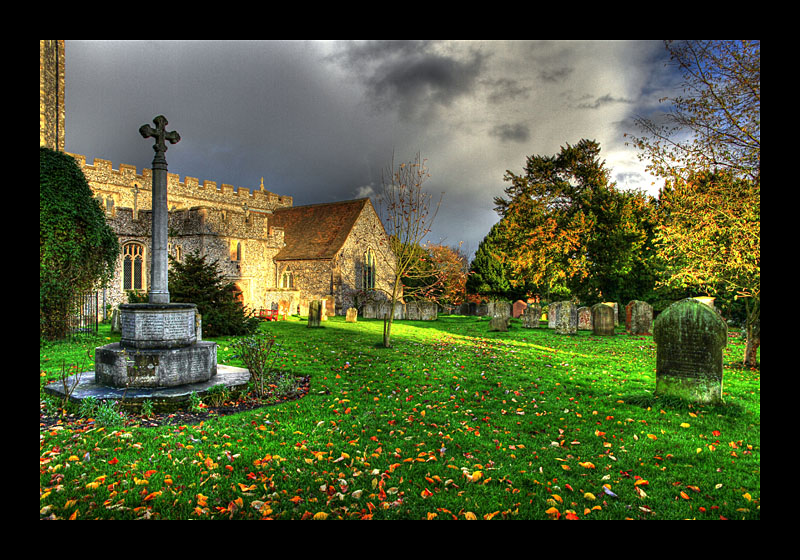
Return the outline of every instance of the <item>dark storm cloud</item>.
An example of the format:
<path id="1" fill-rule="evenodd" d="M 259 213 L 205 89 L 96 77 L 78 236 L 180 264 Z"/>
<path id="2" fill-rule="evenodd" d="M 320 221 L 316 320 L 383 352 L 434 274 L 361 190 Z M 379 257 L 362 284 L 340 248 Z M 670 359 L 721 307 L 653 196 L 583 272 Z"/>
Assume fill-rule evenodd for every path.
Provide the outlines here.
<path id="1" fill-rule="evenodd" d="M 430 117 L 436 106 L 449 106 L 455 99 L 471 94 L 477 85 L 485 57 L 477 50 L 456 54 L 439 52 L 435 48 L 437 43 L 426 41 L 411 42 L 401 41 L 371 42 L 361 44 L 345 44 L 344 49 L 331 57 L 353 72 L 364 86 L 368 97 L 379 110 L 396 109 L 401 117 L 408 119 L 419 117 Z"/>

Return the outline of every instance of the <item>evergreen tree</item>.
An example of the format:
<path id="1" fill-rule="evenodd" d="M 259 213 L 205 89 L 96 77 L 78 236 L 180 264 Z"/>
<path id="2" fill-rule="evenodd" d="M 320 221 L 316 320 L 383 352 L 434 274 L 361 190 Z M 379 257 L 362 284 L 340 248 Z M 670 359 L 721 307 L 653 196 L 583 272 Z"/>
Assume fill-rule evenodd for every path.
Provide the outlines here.
<path id="1" fill-rule="evenodd" d="M 169 285 L 170 301 L 177 303 L 195 303 L 202 317 L 203 335 L 209 337 L 252 334 L 258 329 L 259 320 L 244 308 L 242 302 L 235 297 L 235 283 L 226 282 L 215 261 L 210 263 L 206 261 L 206 256 L 200 256 L 196 253 L 189 253 L 181 263 L 170 257 Z"/>

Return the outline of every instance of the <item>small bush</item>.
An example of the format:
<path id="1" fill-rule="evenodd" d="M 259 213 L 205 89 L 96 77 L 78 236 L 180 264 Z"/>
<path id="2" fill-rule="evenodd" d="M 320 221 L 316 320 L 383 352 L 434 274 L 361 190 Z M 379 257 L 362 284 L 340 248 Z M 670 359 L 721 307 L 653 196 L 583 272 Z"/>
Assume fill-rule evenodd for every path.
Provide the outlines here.
<path id="1" fill-rule="evenodd" d="M 277 355 L 276 341 L 275 337 L 265 336 L 251 336 L 238 339 L 232 343 L 245 367 L 250 371 L 252 383 L 259 397 L 264 397 L 269 393 L 270 385 L 277 385 L 277 374 L 273 369 L 274 362 Z"/>

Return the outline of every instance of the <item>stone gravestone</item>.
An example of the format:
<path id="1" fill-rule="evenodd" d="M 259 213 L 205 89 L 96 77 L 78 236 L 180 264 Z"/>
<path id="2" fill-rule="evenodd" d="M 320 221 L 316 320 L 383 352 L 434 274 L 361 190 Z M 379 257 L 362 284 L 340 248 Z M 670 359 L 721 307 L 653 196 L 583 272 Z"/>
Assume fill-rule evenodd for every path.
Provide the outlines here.
<path id="1" fill-rule="evenodd" d="M 511 316 L 512 311 L 510 302 L 496 301 L 490 301 L 487 305 L 487 315 L 491 317 L 501 317 L 505 318 Z"/>
<path id="2" fill-rule="evenodd" d="M 603 303 L 599 303 L 591 307 L 593 330 L 593 334 L 601 336 L 610 336 L 615 334 L 615 330 L 614 309 L 608 305 Z"/>
<path id="3" fill-rule="evenodd" d="M 346 322 L 351 323 L 357 323 L 358 309 L 352 307 L 347 309 L 346 316 Z"/>
<path id="4" fill-rule="evenodd" d="M 290 302 L 286 300 L 279 300 L 278 305 L 278 315 L 280 319 L 285 321 L 290 313 Z"/>
<path id="5" fill-rule="evenodd" d="M 636 300 L 632 300 L 626 307 L 626 330 L 630 335 L 650 334 L 653 321 L 653 311 L 652 306 L 645 302 Z"/>
<path id="6" fill-rule="evenodd" d="M 569 301 L 559 302 L 559 305 L 555 323 L 555 330 L 556 334 L 566 334 L 568 335 L 577 333 L 577 325 L 578 321 L 577 316 L 577 308 L 574 303 Z"/>
<path id="7" fill-rule="evenodd" d="M 557 318 L 559 314 L 560 307 L 563 302 L 551 302 L 548 306 L 547 316 L 548 320 L 548 329 L 555 329 L 556 323 Z"/>
<path id="8" fill-rule="evenodd" d="M 308 320 L 307 327 L 312 328 L 321 327 L 321 323 L 323 311 L 324 302 L 320 300 L 313 300 L 309 302 Z"/>
<path id="9" fill-rule="evenodd" d="M 583 306 L 578 308 L 577 311 L 578 330 L 592 330 L 593 328 L 592 315 L 590 307 Z"/>
<path id="10" fill-rule="evenodd" d="M 613 308 L 614 325 L 619 326 L 618 310 L 619 306 L 616 302 L 601 302 L 604 304 L 609 306 Z"/>
<path id="11" fill-rule="evenodd" d="M 121 333 L 121 318 L 119 308 L 115 307 L 112 312 L 111 323 L 111 333 L 117 334 Z"/>
<path id="12" fill-rule="evenodd" d="M 727 324 L 711 307 L 688 297 L 671 305 L 660 314 L 656 320 L 653 331 L 657 348 L 656 381 L 656 394 L 676 396 L 695 402 L 711 403 L 722 402 L 723 349 L 727 342 Z"/>
<path id="13" fill-rule="evenodd" d="M 512 316 L 515 318 L 520 318 L 524 312 L 527 307 L 527 302 L 520 300 L 518 300 L 513 303 L 512 310 Z"/>
<path id="14" fill-rule="evenodd" d="M 511 316 L 495 316 L 490 319 L 489 328 L 489 332 L 507 332 L 510 324 Z"/>
<path id="15" fill-rule="evenodd" d="M 541 306 L 537 305 L 531 305 L 524 310 L 522 317 L 523 327 L 528 328 L 540 328 L 540 320 L 542 312 L 541 310 Z"/>

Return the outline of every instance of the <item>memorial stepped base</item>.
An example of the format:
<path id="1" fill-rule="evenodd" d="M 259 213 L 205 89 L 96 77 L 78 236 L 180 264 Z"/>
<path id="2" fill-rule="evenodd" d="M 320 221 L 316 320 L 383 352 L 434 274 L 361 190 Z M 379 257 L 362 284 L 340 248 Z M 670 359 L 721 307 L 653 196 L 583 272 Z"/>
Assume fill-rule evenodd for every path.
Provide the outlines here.
<path id="1" fill-rule="evenodd" d="M 111 399 L 132 402 L 150 400 L 179 402 L 187 400 L 192 393 L 201 395 L 216 385 L 223 385 L 230 389 L 242 388 L 249 382 L 249 370 L 217 365 L 217 346 L 215 342 L 201 340 L 201 327 L 197 318 L 195 304 L 149 304 L 124 304 L 119 306 L 122 332 L 120 342 L 95 348 L 95 371 L 70 377 L 67 381 L 68 387 L 75 386 L 69 397 L 76 402 L 91 396 L 98 400 Z M 62 382 L 55 382 L 46 386 L 45 391 L 63 398 L 66 393 Z"/>

